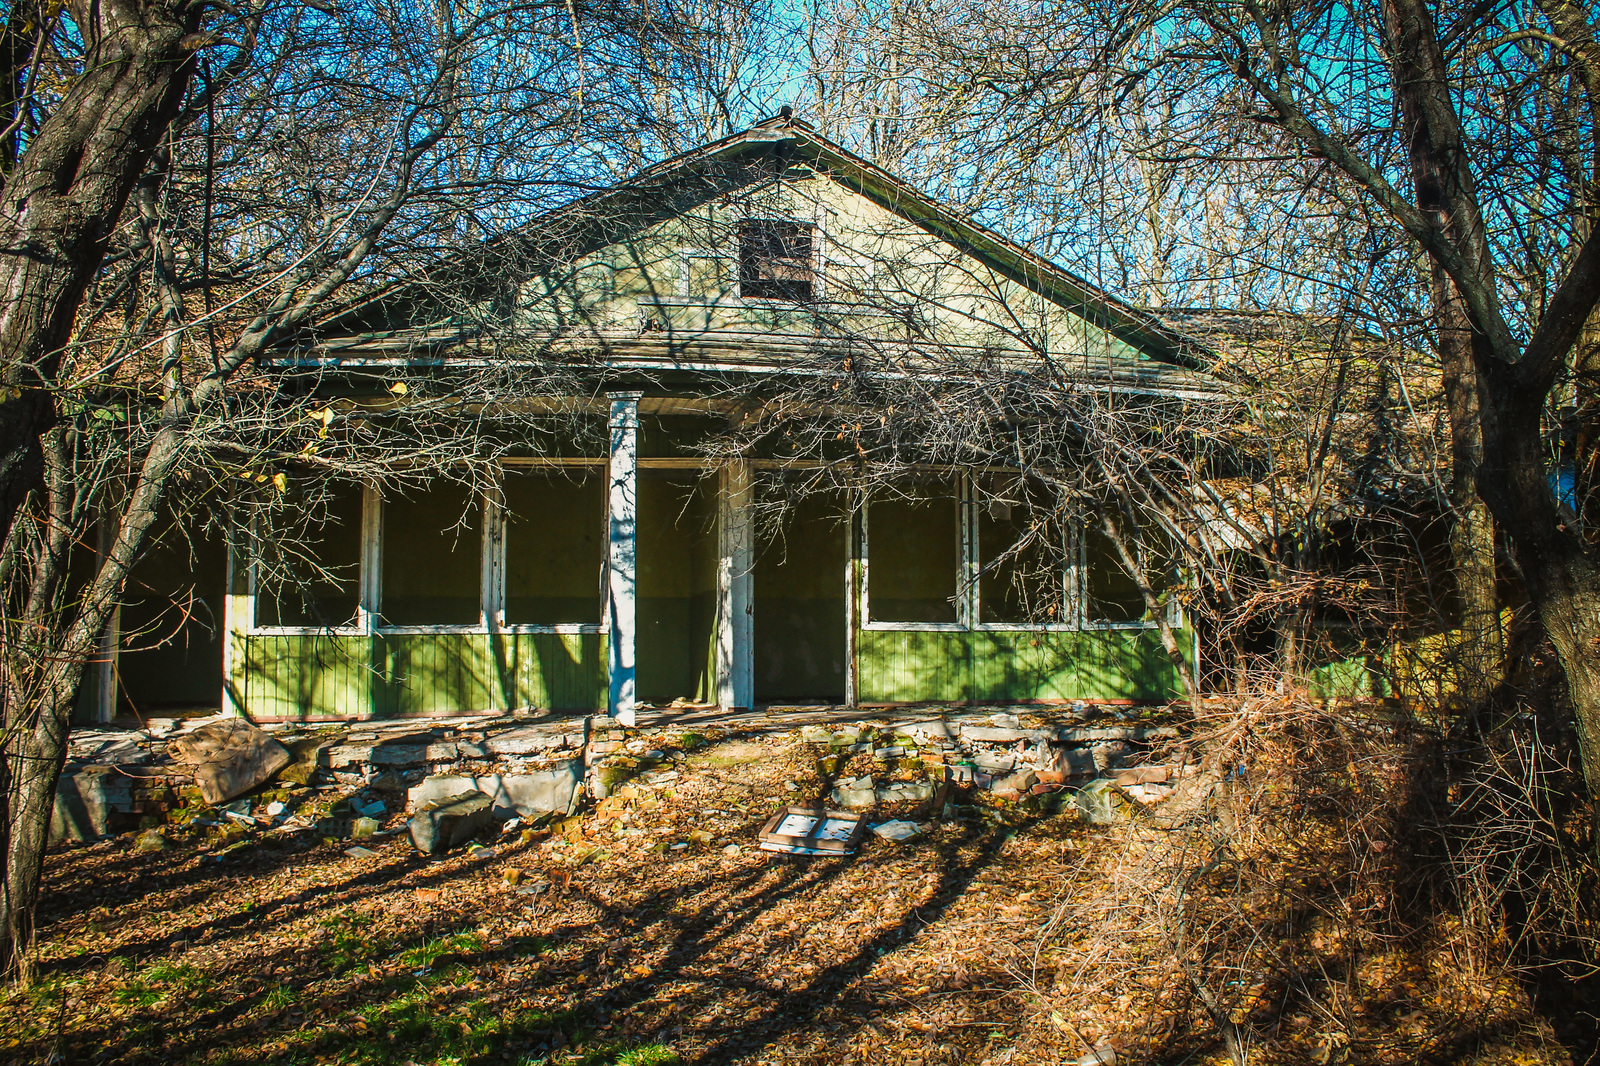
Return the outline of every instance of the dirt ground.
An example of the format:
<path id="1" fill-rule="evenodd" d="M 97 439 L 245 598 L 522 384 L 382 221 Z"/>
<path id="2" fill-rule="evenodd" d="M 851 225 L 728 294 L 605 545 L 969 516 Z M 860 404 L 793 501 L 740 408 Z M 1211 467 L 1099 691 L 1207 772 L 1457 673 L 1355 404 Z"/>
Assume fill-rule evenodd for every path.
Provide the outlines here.
<path id="1" fill-rule="evenodd" d="M 1119 899 L 1100 888 L 1138 842 L 1123 831 L 982 798 L 907 845 L 869 840 L 853 858 L 780 857 L 756 849 L 756 831 L 777 808 L 822 794 L 815 750 L 794 735 L 696 738 L 689 752 L 672 736 L 648 738 L 678 760 L 673 772 L 638 779 L 580 817 L 537 830 L 514 829 L 480 848 L 433 859 L 416 854 L 404 832 L 366 841 L 372 856 L 347 856 L 351 841 L 298 836 L 251 838 L 241 847 L 180 836 L 167 851 L 138 852 L 133 834 L 53 853 L 47 866 L 38 981 L 6 995 L 0 1014 L 0 1061 L 73 1063 L 628 1064 L 1079 1063 L 1098 1045 L 1122 1062 L 1229 1062 L 1217 1029 L 1158 940 L 1115 922 Z M 1364 955 L 1344 980 L 1349 1001 L 1342 1026 L 1251 989 L 1252 1062 L 1405 1062 L 1562 1063 L 1576 1061 L 1514 980 L 1467 980 L 1447 950 L 1419 941 Z M 932 820 L 928 806 L 875 813 Z"/>

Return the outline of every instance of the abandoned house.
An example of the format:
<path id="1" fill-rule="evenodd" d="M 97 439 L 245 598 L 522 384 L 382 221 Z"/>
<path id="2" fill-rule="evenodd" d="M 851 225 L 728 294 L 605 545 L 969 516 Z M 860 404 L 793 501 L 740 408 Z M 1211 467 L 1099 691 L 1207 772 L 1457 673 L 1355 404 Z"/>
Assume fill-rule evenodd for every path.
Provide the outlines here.
<path id="1" fill-rule="evenodd" d="M 324 576 L 299 588 L 262 588 L 254 561 L 214 540 L 161 547 L 141 562 L 118 623 L 123 635 L 158 632 L 174 588 L 193 585 L 196 608 L 171 638 L 109 637 L 117 653 L 85 687 L 84 717 L 226 709 L 263 721 L 462 714 L 521 708 L 609 712 L 630 723 L 636 705 L 949 702 L 1166 701 L 1179 683 L 1141 592 L 1091 534 L 1078 538 L 1030 605 L 1003 550 L 1029 518 L 1026 492 L 1005 503 L 968 473 L 915 470 L 916 492 L 805 495 L 772 536 L 755 520 L 762 492 L 783 491 L 783 456 L 708 457 L 700 446 L 711 430 L 745 414 L 768 377 L 847 361 L 866 344 L 906 351 L 913 374 L 918 346 L 1049 359 L 1088 388 L 1132 396 L 1212 397 L 1226 391 L 1154 320 L 1017 244 L 961 217 L 786 115 L 702 147 L 519 228 L 515 242 L 491 242 L 476 270 L 502 273 L 473 298 L 501 316 L 496 348 L 437 299 L 401 285 L 352 304 L 275 360 L 284 374 L 382 373 L 385 367 L 442 367 L 515 349 L 583 365 L 600 385 L 567 403 L 595 431 L 509 453 L 497 485 L 476 491 L 448 479 L 400 490 L 353 484 L 330 502 L 317 549 Z M 1189 648 L 1195 637 L 1174 603 L 1167 618 Z"/>

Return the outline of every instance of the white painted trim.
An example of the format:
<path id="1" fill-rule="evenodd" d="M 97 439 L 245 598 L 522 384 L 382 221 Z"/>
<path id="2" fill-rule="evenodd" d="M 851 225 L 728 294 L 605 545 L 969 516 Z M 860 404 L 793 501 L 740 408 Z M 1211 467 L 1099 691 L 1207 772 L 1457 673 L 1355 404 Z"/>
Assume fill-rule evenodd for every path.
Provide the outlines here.
<path id="1" fill-rule="evenodd" d="M 251 561 L 240 559 L 241 551 L 234 528 L 230 523 L 225 536 L 225 567 L 223 595 L 221 711 L 228 716 L 245 717 L 247 698 L 240 685 L 247 682 L 246 671 L 238 669 L 237 656 L 242 649 L 236 645 L 250 633 L 254 619 L 253 568 Z M 235 580 L 242 576 L 245 593 L 235 595 Z M 236 569 L 242 564 L 246 569 L 240 576 Z M 242 684 L 235 684 L 236 673 Z"/>
<path id="2" fill-rule="evenodd" d="M 860 524 L 863 507 L 859 493 L 852 492 L 848 502 L 849 513 L 846 528 L 845 579 L 846 627 L 845 683 L 844 701 L 846 706 L 854 707 L 858 705 L 859 689 L 857 665 L 859 637 L 859 621 L 862 616 L 861 583 L 859 579 L 860 542 Z"/>
<path id="3" fill-rule="evenodd" d="M 101 634 L 99 645 L 100 658 L 95 671 L 95 720 L 100 723 L 108 723 L 114 720 L 120 651 L 120 602 L 112 608 L 105 630 Z M 113 546 L 116 531 L 111 517 L 114 511 L 101 514 L 97 526 L 97 539 L 100 558 L 102 562 Z"/>
<path id="4" fill-rule="evenodd" d="M 979 617 L 977 609 L 978 583 L 978 532 L 976 527 L 973 498 L 975 491 L 971 478 L 963 474 L 957 477 L 958 568 L 956 598 L 957 623 L 963 631 L 972 629 Z"/>
<path id="5" fill-rule="evenodd" d="M 362 543 L 357 622 L 357 631 L 369 635 L 376 632 L 381 604 L 382 580 L 382 531 L 383 527 L 382 498 L 376 481 L 367 481 L 363 488 Z"/>
<path id="6" fill-rule="evenodd" d="M 623 726 L 633 726 L 636 720 L 637 684 L 637 649 L 638 455 L 639 421 L 638 402 L 642 392 L 610 392 L 610 412 L 608 420 L 610 461 L 608 473 L 609 492 L 607 546 L 607 606 L 605 614 L 609 624 L 608 657 L 609 675 L 608 714 Z"/>
<path id="7" fill-rule="evenodd" d="M 486 632 L 498 632 L 504 629 L 506 546 L 503 484 L 497 476 L 496 482 L 483 493 L 480 502 L 482 518 L 482 535 L 480 565 L 480 622 Z"/>
<path id="8" fill-rule="evenodd" d="M 753 487 L 749 464 L 735 462 L 724 465 L 719 476 L 717 610 L 715 658 L 717 703 L 724 710 L 748 709 L 754 706 L 753 691 Z"/>

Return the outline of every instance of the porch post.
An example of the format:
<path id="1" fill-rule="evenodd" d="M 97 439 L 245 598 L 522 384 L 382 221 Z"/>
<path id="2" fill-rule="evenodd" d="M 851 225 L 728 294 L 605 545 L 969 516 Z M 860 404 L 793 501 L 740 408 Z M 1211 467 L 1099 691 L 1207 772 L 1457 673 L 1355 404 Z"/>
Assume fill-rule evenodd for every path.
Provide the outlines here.
<path id="1" fill-rule="evenodd" d="M 610 441 L 608 545 L 607 560 L 609 638 L 608 643 L 609 689 L 608 714 L 624 727 L 636 724 L 636 621 L 638 401 L 642 392 L 611 392 L 609 421 Z"/>
<path id="2" fill-rule="evenodd" d="M 753 547 L 752 482 L 748 463 L 739 460 L 723 466 L 720 478 L 718 592 L 716 647 L 716 691 L 718 704 L 725 710 L 753 707 Z"/>
<path id="3" fill-rule="evenodd" d="M 221 699 L 222 714 L 243 718 L 246 713 L 246 690 L 249 682 L 245 675 L 248 632 L 254 620 L 255 606 L 251 580 L 251 560 L 244 555 L 243 536 L 230 525 L 226 539 L 227 550 L 223 610 L 223 677 Z"/>
<path id="4" fill-rule="evenodd" d="M 118 657 L 120 653 L 120 603 L 112 611 L 99 643 L 99 657 L 95 665 L 95 720 L 100 723 L 110 723 L 116 715 Z M 98 522 L 97 537 L 99 559 L 103 560 L 111 549 L 117 531 L 114 522 L 113 513 L 102 514 Z"/>

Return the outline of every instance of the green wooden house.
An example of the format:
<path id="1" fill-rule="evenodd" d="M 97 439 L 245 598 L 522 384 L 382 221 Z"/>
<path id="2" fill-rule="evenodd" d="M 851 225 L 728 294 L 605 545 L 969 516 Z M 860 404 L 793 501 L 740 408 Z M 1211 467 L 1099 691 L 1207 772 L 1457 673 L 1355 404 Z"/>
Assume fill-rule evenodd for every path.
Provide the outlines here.
<path id="1" fill-rule="evenodd" d="M 1107 557 L 1086 549 L 1066 553 L 1049 616 L 1031 615 L 989 570 L 1026 509 L 983 503 L 970 474 L 922 470 L 922 491 L 871 499 L 815 494 L 791 509 L 782 538 L 762 537 L 753 518 L 757 491 L 784 463 L 771 455 L 708 461 L 695 445 L 773 375 L 847 359 L 864 344 L 897 346 L 911 374 L 930 347 L 1053 361 L 1090 388 L 1143 396 L 1213 397 L 1224 392 L 1153 319 L 1015 243 L 966 220 L 786 114 L 661 164 L 486 244 L 463 290 L 477 308 L 493 304 L 502 324 L 491 352 L 479 329 L 434 296 L 401 286 L 356 302 L 277 360 L 286 373 L 321 367 L 441 366 L 519 351 L 582 364 L 601 385 L 572 403 L 604 433 L 506 460 L 498 485 L 475 494 L 453 483 L 405 493 L 354 485 L 330 506 L 321 561 L 350 578 L 293 595 L 259 589 L 251 560 L 204 547 L 146 561 L 122 618 L 132 633 L 161 597 L 140 594 L 194 576 L 200 630 L 160 648 L 137 651 L 129 640 L 101 679 L 100 714 L 130 706 L 143 715 L 216 705 L 263 720 L 459 714 L 521 708 L 606 711 L 629 721 L 637 705 L 693 702 L 731 708 L 798 703 L 1153 701 L 1172 697 L 1178 682 L 1142 600 Z"/>

